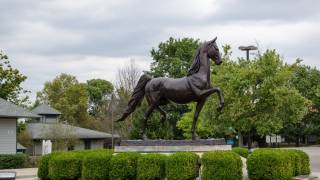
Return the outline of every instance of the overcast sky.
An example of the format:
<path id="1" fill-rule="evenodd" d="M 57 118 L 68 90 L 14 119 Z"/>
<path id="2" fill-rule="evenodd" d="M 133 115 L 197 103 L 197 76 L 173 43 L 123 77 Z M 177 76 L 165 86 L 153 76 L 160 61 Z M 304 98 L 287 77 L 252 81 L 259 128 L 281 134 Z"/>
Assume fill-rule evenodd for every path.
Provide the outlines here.
<path id="1" fill-rule="evenodd" d="M 296 58 L 302 58 L 305 64 L 320 68 L 320 0 L 193 0 L 105 0 L 0 0 L 0 48 L 8 55 L 13 66 L 17 68 L 28 77 L 23 86 L 32 92 L 33 99 L 36 92 L 42 89 L 44 82 L 51 80 L 61 73 L 68 73 L 74 75 L 82 82 L 94 78 L 103 78 L 115 82 L 117 69 L 127 64 L 130 59 L 135 59 L 136 64 L 142 69 L 148 70 L 151 61 L 150 52 L 151 48 L 157 46 L 159 42 L 167 40 L 171 36 L 175 38 L 190 37 L 202 40 L 209 40 L 218 35 L 218 45 L 229 44 L 233 47 L 234 56 L 241 56 L 245 55 L 236 48 L 240 45 L 250 45 L 258 42 L 262 50 L 270 48 L 275 49 L 284 57 L 287 62 L 294 62 Z"/>

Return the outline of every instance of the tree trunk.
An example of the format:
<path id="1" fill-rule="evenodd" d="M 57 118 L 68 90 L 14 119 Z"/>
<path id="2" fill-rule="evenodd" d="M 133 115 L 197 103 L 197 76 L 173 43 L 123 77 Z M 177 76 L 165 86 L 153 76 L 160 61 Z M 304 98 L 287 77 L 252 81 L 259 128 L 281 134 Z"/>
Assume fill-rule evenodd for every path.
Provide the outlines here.
<path id="1" fill-rule="evenodd" d="M 239 147 L 243 147 L 243 137 L 239 131 L 238 136 L 238 145 Z"/>
<path id="2" fill-rule="evenodd" d="M 299 147 L 300 145 L 300 138 L 298 137 L 296 137 L 295 141 L 296 147 Z"/>
<path id="3" fill-rule="evenodd" d="M 251 135 L 252 137 L 251 131 L 251 129 L 248 134 L 248 150 L 252 149 L 252 138 Z"/>

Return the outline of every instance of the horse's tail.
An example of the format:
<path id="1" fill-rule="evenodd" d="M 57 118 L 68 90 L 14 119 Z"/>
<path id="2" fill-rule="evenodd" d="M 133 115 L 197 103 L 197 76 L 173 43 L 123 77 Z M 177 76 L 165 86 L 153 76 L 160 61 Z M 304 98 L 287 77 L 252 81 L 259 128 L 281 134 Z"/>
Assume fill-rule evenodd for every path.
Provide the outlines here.
<path id="1" fill-rule="evenodd" d="M 132 95 L 128 103 L 128 105 L 125 111 L 121 117 L 116 121 L 122 121 L 126 119 L 136 108 L 136 107 L 140 105 L 143 99 L 145 92 L 145 87 L 148 82 L 152 79 L 152 77 L 146 74 L 143 74 L 140 78 L 138 82 L 136 87 L 135 87 Z"/>

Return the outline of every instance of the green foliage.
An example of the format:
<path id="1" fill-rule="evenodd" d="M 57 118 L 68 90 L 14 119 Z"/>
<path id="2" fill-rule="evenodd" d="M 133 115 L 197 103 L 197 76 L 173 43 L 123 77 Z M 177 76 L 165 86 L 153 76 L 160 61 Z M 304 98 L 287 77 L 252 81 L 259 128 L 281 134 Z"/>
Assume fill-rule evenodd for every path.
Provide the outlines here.
<path id="1" fill-rule="evenodd" d="M 202 111 L 203 120 L 199 122 L 199 127 L 205 127 L 209 130 L 207 134 L 202 136 L 216 136 L 220 134 L 234 136 L 239 132 L 244 135 L 248 135 L 251 131 L 260 136 L 277 133 L 283 128 L 285 124 L 292 123 L 299 123 L 307 112 L 311 102 L 304 97 L 291 85 L 290 80 L 292 79 L 294 71 L 293 67 L 284 63 L 280 55 L 274 50 L 268 50 L 264 53 L 255 57 L 255 59 L 249 61 L 242 59 L 235 61 L 230 59 L 230 53 L 228 47 L 225 47 L 225 53 L 223 56 L 223 63 L 219 66 L 212 66 L 212 83 L 218 86 L 223 90 L 225 99 L 225 107 L 222 112 L 217 112 L 218 99 L 214 96 L 210 96 Z M 187 121 L 183 119 L 180 121 Z"/>
<path id="2" fill-rule="evenodd" d="M 140 180 L 160 180 L 164 179 L 165 175 L 165 164 L 166 156 L 161 154 L 145 154 L 138 158 L 137 167 L 137 179 Z"/>
<path id="3" fill-rule="evenodd" d="M 46 82 L 44 87 L 42 91 L 37 93 L 37 99 L 38 103 L 40 102 L 44 103 L 44 102 L 48 103 L 53 107 L 63 113 L 60 118 L 61 121 L 67 121 L 68 123 L 83 126 L 87 126 L 89 119 L 90 121 L 89 115 L 87 111 L 88 107 L 88 97 L 87 90 L 85 84 L 81 84 L 74 76 L 66 74 L 61 74 L 53 80 L 49 82 Z"/>
<path id="4" fill-rule="evenodd" d="M 300 65 L 298 60 L 294 67 L 294 75 L 291 81 L 291 83 L 299 92 L 302 96 L 311 100 L 312 104 L 310 108 L 308 109 L 308 113 L 306 114 L 301 122 L 293 123 L 287 123 L 285 127 L 281 133 L 285 136 L 286 140 L 296 142 L 299 146 L 299 139 L 304 136 L 313 135 L 317 136 L 320 135 L 320 71 L 315 68 L 311 68 L 304 65 Z"/>
<path id="5" fill-rule="evenodd" d="M 241 159 L 239 155 L 231 151 L 215 151 L 211 152 L 208 152 L 203 154 L 202 159 L 203 170 L 202 171 L 202 175 L 201 179 L 206 180 L 211 180 L 213 179 L 218 180 L 226 180 L 224 179 L 233 180 L 242 180 L 242 163 Z"/>
<path id="6" fill-rule="evenodd" d="M 111 163 L 110 163 L 112 156 L 112 155 L 111 151 L 99 151 L 97 152 L 88 154 L 84 157 L 82 167 L 82 177 L 87 180 L 105 180 L 109 179 L 109 174 Z"/>
<path id="7" fill-rule="evenodd" d="M 88 92 L 89 100 L 89 107 L 90 105 L 89 112 L 90 114 L 96 117 L 103 114 L 105 106 L 103 106 L 108 99 L 110 95 L 113 91 L 113 85 L 109 81 L 101 79 L 92 79 L 87 81 L 86 88 Z"/>
<path id="8" fill-rule="evenodd" d="M 282 150 L 266 149 L 257 149 L 248 157 L 247 161 L 247 165 L 248 175 L 250 180 L 259 180 L 263 179 L 274 180 L 291 180 L 293 176 L 294 169 L 294 165 L 292 161 L 292 156 L 290 156 L 291 154 L 286 151 Z"/>
<path id="9" fill-rule="evenodd" d="M 19 154 L 7 155 L 3 154 L 1 155 L 0 156 L 0 169 L 11 169 L 24 168 L 26 165 L 28 160 L 28 156 L 23 154 Z"/>
<path id="10" fill-rule="evenodd" d="M 236 148 L 232 148 L 232 151 L 245 158 L 247 158 L 249 156 L 248 149 L 247 148 L 235 147 Z"/>
<path id="11" fill-rule="evenodd" d="M 131 152 L 127 152 L 125 153 L 121 153 L 116 155 L 112 157 L 111 161 L 111 165 L 110 178 L 113 180 L 137 179 L 136 178 L 136 173 L 137 165 L 137 161 L 140 156 L 140 154 L 139 153 Z"/>
<path id="12" fill-rule="evenodd" d="M 194 153 L 190 152 L 179 152 L 174 154 L 167 157 L 166 166 L 166 175 L 168 180 L 192 180 L 196 178 L 199 174 L 199 164 L 200 159 L 198 155 Z"/>
<path id="13" fill-rule="evenodd" d="M 300 159 L 299 157 L 300 161 L 299 163 L 300 165 L 300 169 L 301 167 L 299 175 L 309 175 L 311 171 L 310 168 L 310 160 L 308 155 L 306 154 L 308 153 L 306 153 L 301 150 L 295 150 L 295 152 L 299 155 Z"/>
<path id="14" fill-rule="evenodd" d="M 8 61 L 8 56 L 6 55 L 1 51 L 0 52 L 0 98 L 2 98 L 8 101 L 14 102 L 16 104 L 21 104 L 26 103 L 27 100 L 28 102 L 28 96 L 21 98 L 18 97 L 23 93 L 27 92 L 28 91 L 24 91 L 21 85 L 27 78 L 25 75 L 21 74 L 19 70 L 12 67 L 9 60 Z"/>
<path id="15" fill-rule="evenodd" d="M 60 154 L 60 152 L 56 152 L 42 156 L 40 160 L 38 165 L 38 169 L 37 176 L 42 180 L 46 180 L 50 179 L 49 176 L 49 162 L 52 157 L 58 154 Z"/>
<path id="16" fill-rule="evenodd" d="M 50 159 L 49 157 L 49 178 L 53 180 L 70 179 L 77 179 L 81 177 L 82 157 L 79 153 L 63 153 L 51 157 Z"/>

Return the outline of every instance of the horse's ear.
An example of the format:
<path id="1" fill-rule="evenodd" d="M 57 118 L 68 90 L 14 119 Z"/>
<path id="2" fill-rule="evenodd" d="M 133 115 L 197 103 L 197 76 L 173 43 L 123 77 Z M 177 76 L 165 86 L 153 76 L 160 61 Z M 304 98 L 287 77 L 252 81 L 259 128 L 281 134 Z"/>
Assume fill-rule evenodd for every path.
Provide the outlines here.
<path id="1" fill-rule="evenodd" d="M 216 36 L 211 42 L 213 43 L 214 42 L 218 39 L 217 38 Z"/>

